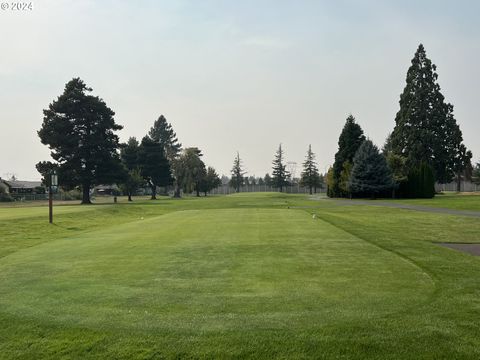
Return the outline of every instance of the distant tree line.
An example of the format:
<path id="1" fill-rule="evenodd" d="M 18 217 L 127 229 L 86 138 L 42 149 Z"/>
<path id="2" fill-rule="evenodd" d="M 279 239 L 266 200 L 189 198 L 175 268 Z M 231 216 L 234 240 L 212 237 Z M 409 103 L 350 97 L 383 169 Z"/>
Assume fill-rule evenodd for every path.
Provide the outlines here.
<path id="1" fill-rule="evenodd" d="M 182 147 L 170 123 L 161 115 L 140 142 L 133 136 L 123 145 L 116 133 L 123 128 L 114 121 L 114 113 L 100 97 L 91 95 L 92 89 L 77 77 L 66 84 L 64 92 L 45 109 L 42 127 L 38 132 L 41 142 L 50 148 L 53 161 L 39 162 L 36 166 L 45 182 L 53 169 L 58 172 L 61 185 L 66 189 L 78 188 L 82 190 L 82 203 L 90 203 L 90 192 L 95 185 L 117 183 L 130 201 L 139 188 L 146 186 L 150 188 L 151 198 L 156 199 L 158 188 L 171 189 L 175 197 L 180 197 L 182 192 L 208 195 L 211 190 L 223 184 L 228 184 L 238 192 L 245 185 L 267 185 L 282 191 L 289 185 L 296 184 L 307 187 L 312 195 L 327 183 L 327 194 L 332 197 L 386 196 L 405 197 L 434 197 L 434 182 L 445 183 L 456 180 L 459 191 L 461 181 L 468 178 L 480 183 L 480 163 L 473 167 L 471 163 L 472 154 L 463 143 L 462 133 L 453 114 L 453 105 L 446 103 L 437 81 L 436 66 L 427 58 L 424 46 L 419 45 L 407 73 L 405 88 L 400 97 L 400 107 L 395 119 L 395 127 L 387 139 L 381 151 L 365 136 L 363 130 L 352 115 L 348 117 L 340 135 L 333 165 L 325 176 L 319 173 L 314 153 L 310 144 L 303 164 L 300 178 L 296 179 L 287 166 L 283 146 L 279 145 L 274 155 L 271 173 L 261 177 L 249 176 L 237 151 L 229 178 L 225 176 L 221 179 L 213 167 L 205 166 L 201 150 L 196 147 Z"/>
<path id="2" fill-rule="evenodd" d="M 315 154 L 312 152 L 310 144 L 307 153 L 306 159 L 303 164 L 303 169 L 300 180 L 292 178 L 292 174 L 286 169 L 287 165 L 285 159 L 284 151 L 281 144 L 280 144 L 274 156 L 272 163 L 272 174 L 267 173 L 264 177 L 244 176 L 246 173 L 238 151 L 235 157 L 231 172 L 231 178 L 224 177 L 225 183 L 230 185 L 236 192 L 240 191 L 241 186 L 258 185 L 264 185 L 275 188 L 282 192 L 286 186 L 291 186 L 295 184 L 309 188 L 310 195 L 323 187 L 323 176 L 318 172 L 318 168 L 315 159 Z"/>
<path id="3" fill-rule="evenodd" d="M 91 95 L 92 90 L 80 78 L 75 78 L 66 84 L 64 92 L 45 109 L 42 127 L 38 132 L 41 142 L 50 148 L 53 161 L 41 161 L 36 166 L 45 184 L 52 170 L 58 171 L 60 185 L 67 189 L 78 187 L 82 190 L 82 204 L 91 204 L 90 195 L 91 189 L 96 185 L 117 183 L 130 200 L 139 188 L 146 185 L 151 188 L 151 198 L 156 200 L 157 188 L 173 186 L 175 196 L 179 197 L 182 190 L 188 193 L 193 192 L 206 194 L 220 184 L 220 179 L 214 168 L 206 166 L 202 159 L 202 152 L 196 147 L 183 148 L 171 126 L 163 115 L 156 120 L 148 133 L 140 142 L 132 136 L 125 145 L 120 142 L 116 132 L 124 128 L 115 122 L 114 113 L 101 98 Z"/>

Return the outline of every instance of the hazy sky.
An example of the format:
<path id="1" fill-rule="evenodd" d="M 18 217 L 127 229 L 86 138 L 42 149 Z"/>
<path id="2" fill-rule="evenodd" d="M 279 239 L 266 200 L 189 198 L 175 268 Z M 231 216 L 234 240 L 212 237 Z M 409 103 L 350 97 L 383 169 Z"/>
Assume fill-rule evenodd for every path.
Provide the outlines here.
<path id="1" fill-rule="evenodd" d="M 63 91 L 65 83 L 74 77 L 81 77 L 116 113 L 116 121 L 125 128 L 119 133 L 123 142 L 130 136 L 143 137 L 158 116 L 164 114 L 173 127 L 184 146 L 196 146 L 203 150 L 205 163 L 228 175 L 237 149 L 250 175 L 262 176 L 271 170 L 271 161 L 279 142 L 283 144 L 287 160 L 297 162 L 297 176 L 309 143 L 316 154 L 322 172 L 332 163 L 340 131 L 348 114 L 352 113 L 370 138 L 380 147 L 393 127 L 400 94 L 404 88 L 406 72 L 418 44 L 423 42 L 429 56 L 438 67 L 439 81 L 447 101 L 454 103 L 456 118 L 462 129 L 467 147 L 472 150 L 476 161 L 480 159 L 479 114 L 480 1 L 265 1 L 257 0 L 207 1 L 33 0 L 33 11 L 19 12 L 0 9 L 0 177 L 12 172 L 24 180 L 40 178 L 33 166 L 39 161 L 49 159 L 49 149 L 40 143 L 36 133 L 43 120 L 42 110 Z"/>

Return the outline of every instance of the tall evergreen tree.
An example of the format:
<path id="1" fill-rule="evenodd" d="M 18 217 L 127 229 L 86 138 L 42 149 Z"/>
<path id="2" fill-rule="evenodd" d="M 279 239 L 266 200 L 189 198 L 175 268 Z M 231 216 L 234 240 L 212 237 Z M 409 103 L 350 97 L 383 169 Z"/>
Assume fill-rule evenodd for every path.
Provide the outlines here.
<path id="1" fill-rule="evenodd" d="M 59 180 L 62 185 L 75 186 L 80 185 L 83 191 L 82 204 L 90 204 L 90 190 L 94 185 L 115 183 L 122 172 L 118 151 L 119 147 L 119 137 L 114 133 L 123 127 L 115 123 L 114 113 L 101 98 L 88 94 L 93 91 L 79 78 L 74 78 L 66 84 L 64 92 L 44 110 L 44 118 L 42 126 L 38 133 L 42 143 L 49 146 L 52 158 L 58 163 L 59 171 L 62 175 Z"/>
<path id="2" fill-rule="evenodd" d="M 141 172 L 140 167 L 140 145 L 135 137 L 130 137 L 127 143 L 123 145 L 120 154 L 121 159 L 123 164 L 125 168 L 125 172 L 124 179 L 120 185 L 123 192 L 127 194 L 128 198 L 128 201 L 132 201 L 132 195 L 141 187 L 144 182 Z"/>
<path id="3" fill-rule="evenodd" d="M 175 187 L 174 196 L 176 197 L 180 197 L 180 185 L 177 178 L 176 171 L 176 166 L 177 162 L 182 146 L 179 142 L 177 136 L 170 123 L 168 123 L 164 115 L 160 115 L 158 119 L 154 123 L 148 134 L 151 140 L 160 143 L 163 147 L 166 156 L 170 164 L 171 169 L 174 180 Z"/>
<path id="4" fill-rule="evenodd" d="M 407 168 L 417 167 L 423 162 L 432 166 L 434 171 L 436 180 L 442 183 L 450 182 L 455 174 L 455 157 L 462 145 L 462 135 L 459 127 L 453 115 L 453 105 L 446 103 L 437 80 L 438 76 L 435 65 L 427 57 L 424 46 L 420 44 L 412 60 L 411 65 L 407 72 L 406 85 L 400 97 L 400 108 L 395 119 L 395 127 L 391 135 L 389 146 L 394 153 L 405 157 Z"/>
<path id="5" fill-rule="evenodd" d="M 244 184 L 244 174 L 246 173 L 243 168 L 242 162 L 239 155 L 239 153 L 237 150 L 237 154 L 234 160 L 233 166 L 231 171 L 231 175 L 230 184 L 235 189 L 236 193 L 240 191 L 240 187 Z"/>
<path id="6" fill-rule="evenodd" d="M 271 181 L 273 186 L 277 188 L 282 192 L 284 187 L 288 184 L 289 173 L 286 169 L 286 166 L 284 158 L 284 152 L 280 143 L 278 150 L 276 152 L 275 157 L 272 163 L 273 167 L 272 168 L 272 179 Z"/>
<path id="7" fill-rule="evenodd" d="M 351 115 L 349 115 L 343 128 L 338 141 L 338 150 L 336 154 L 332 172 L 332 182 L 328 188 L 328 195 L 332 197 L 346 196 L 347 195 L 340 187 L 341 175 L 345 162 L 353 163 L 353 159 L 356 152 L 363 142 L 365 138 L 362 128 L 355 122 L 355 118 Z"/>
<path id="8" fill-rule="evenodd" d="M 125 145 L 123 143 L 120 153 L 120 155 L 122 162 L 128 170 L 132 170 L 138 168 L 139 168 L 139 154 L 140 146 L 138 140 L 134 137 L 130 137 Z"/>
<path id="9" fill-rule="evenodd" d="M 319 182 L 319 175 L 318 168 L 315 162 L 315 154 L 311 151 L 311 146 L 310 144 L 307 153 L 306 158 L 303 164 L 303 170 L 301 174 L 301 185 L 309 188 L 309 193 L 311 194 L 313 193 L 313 189 L 317 187 Z"/>
<path id="10" fill-rule="evenodd" d="M 368 196 L 376 197 L 379 194 L 384 193 L 392 189 L 394 185 L 391 173 L 384 156 L 379 151 L 377 147 L 369 140 L 365 140 L 358 150 L 354 157 L 349 183 L 349 190 L 353 195 Z"/>
<path id="11" fill-rule="evenodd" d="M 163 146 L 167 159 L 171 161 L 176 158 L 179 154 L 182 146 L 179 142 L 177 137 L 170 123 L 168 123 L 164 115 L 160 115 L 158 119 L 155 121 L 148 134 L 153 141 L 158 142 Z"/>
<path id="12" fill-rule="evenodd" d="M 151 199 L 155 201 L 157 192 L 157 187 L 170 185 L 174 182 L 171 173 L 170 163 L 166 157 L 163 146 L 158 142 L 153 141 L 150 137 L 145 136 L 142 140 L 139 150 L 139 163 L 142 175 L 151 188 Z"/>

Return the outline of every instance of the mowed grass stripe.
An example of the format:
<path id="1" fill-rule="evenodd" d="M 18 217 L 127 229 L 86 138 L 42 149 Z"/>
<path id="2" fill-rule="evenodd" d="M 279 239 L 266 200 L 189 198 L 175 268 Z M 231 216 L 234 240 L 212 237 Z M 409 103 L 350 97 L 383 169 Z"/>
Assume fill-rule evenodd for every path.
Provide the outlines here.
<path id="1" fill-rule="evenodd" d="M 70 238 L 46 243 L 16 252 L 0 260 L 0 302 L 2 311 L 21 317 L 33 318 L 40 322 L 113 329 L 148 330 L 222 331 L 248 328 L 292 331 L 296 328 L 314 328 L 362 318 L 366 319 L 398 311 L 411 302 L 412 292 L 420 302 L 433 291 L 433 285 L 420 271 L 396 256 L 373 246 L 325 222 L 313 220 L 309 214 L 296 210 L 247 209 L 181 211 L 143 221 L 138 221 Z"/>

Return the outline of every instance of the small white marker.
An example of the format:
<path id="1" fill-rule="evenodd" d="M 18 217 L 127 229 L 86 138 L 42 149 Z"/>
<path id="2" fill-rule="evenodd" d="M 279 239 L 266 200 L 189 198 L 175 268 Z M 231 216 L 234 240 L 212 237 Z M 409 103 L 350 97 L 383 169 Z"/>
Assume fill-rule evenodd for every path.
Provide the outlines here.
<path id="1" fill-rule="evenodd" d="M 312 219 L 315 219 L 316 218 L 316 214 L 313 214 L 312 217 Z"/>

